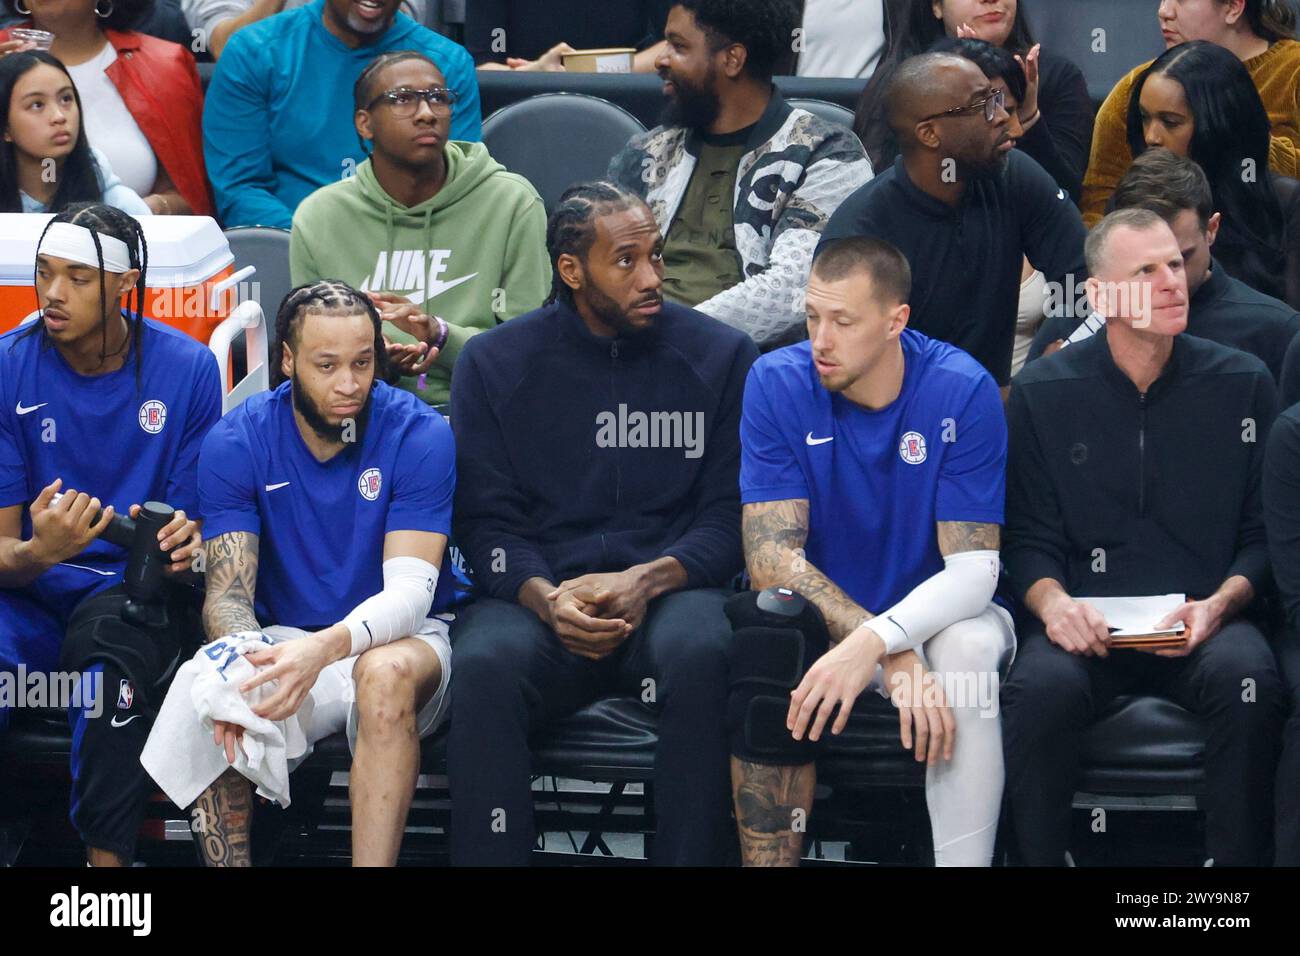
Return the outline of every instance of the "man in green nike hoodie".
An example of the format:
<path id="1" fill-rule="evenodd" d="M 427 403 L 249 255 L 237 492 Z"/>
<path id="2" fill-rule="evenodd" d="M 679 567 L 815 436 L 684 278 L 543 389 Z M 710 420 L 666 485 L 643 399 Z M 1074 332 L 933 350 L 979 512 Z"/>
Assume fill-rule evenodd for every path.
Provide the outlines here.
<path id="1" fill-rule="evenodd" d="M 394 364 L 405 373 L 399 384 L 435 406 L 448 402 L 452 367 L 471 335 L 538 307 L 550 290 L 551 268 L 545 246 L 545 207 L 533 186 L 492 159 L 483 144 L 447 140 L 454 94 L 433 62 L 413 51 L 397 51 L 379 55 L 358 78 L 354 91 L 356 129 L 372 152 L 352 176 L 317 190 L 299 205 L 293 217 L 290 252 L 293 285 L 337 278 L 371 295 L 385 320 L 384 329 Z"/>

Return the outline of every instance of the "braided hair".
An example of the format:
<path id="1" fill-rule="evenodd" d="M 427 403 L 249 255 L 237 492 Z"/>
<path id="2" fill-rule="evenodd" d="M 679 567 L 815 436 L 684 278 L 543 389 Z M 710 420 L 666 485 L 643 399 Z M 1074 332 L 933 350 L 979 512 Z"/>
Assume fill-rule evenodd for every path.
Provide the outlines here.
<path id="1" fill-rule="evenodd" d="M 42 232 L 37 244 L 38 251 L 51 225 L 55 223 L 68 223 L 86 228 L 90 232 L 99 262 L 99 278 L 101 346 L 99 357 L 101 366 L 111 357 L 107 349 L 109 306 L 100 234 L 107 235 L 124 243 L 128 247 L 130 268 L 139 270 L 139 275 L 127 301 L 127 313 L 130 329 L 128 340 L 134 352 L 135 375 L 137 390 L 141 382 L 142 360 L 142 336 L 148 255 L 147 246 L 141 225 L 134 217 L 114 207 L 101 203 L 82 202 L 71 205 L 51 218 Z M 11 350 L 19 339 L 34 335 L 43 336 L 45 348 L 51 345 L 42 320 L 32 323 L 15 337 Z M 33 287 L 37 283 L 34 266 Z"/>
<path id="2" fill-rule="evenodd" d="M 275 323 L 275 341 L 289 344 L 291 350 L 296 347 L 302 320 L 308 312 L 321 312 L 333 315 L 350 315 L 363 312 L 369 316 L 374 327 L 375 381 L 388 378 L 387 353 L 383 337 L 381 316 L 368 296 L 339 280 L 324 279 L 294 288 L 283 299 L 277 312 Z M 275 362 L 272 371 L 272 387 L 277 386 L 288 380 L 281 362 Z"/>
<path id="3" fill-rule="evenodd" d="M 544 304 L 548 305 L 558 301 L 573 306 L 573 292 L 563 280 L 558 269 L 558 258 L 566 253 L 584 261 L 596 237 L 595 219 L 600 216 L 623 211 L 644 201 L 640 197 L 610 181 L 594 181 L 571 186 L 563 192 L 547 220 L 546 243 L 553 271 L 552 289 Z"/>

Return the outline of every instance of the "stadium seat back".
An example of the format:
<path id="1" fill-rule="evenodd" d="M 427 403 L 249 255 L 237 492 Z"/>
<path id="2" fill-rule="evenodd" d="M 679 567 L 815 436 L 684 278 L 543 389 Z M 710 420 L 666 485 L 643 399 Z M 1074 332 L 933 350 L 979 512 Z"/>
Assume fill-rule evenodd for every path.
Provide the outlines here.
<path id="1" fill-rule="evenodd" d="M 235 259 L 236 269 L 253 264 L 257 271 L 250 281 L 259 284 L 257 299 L 272 326 L 280 303 L 292 287 L 289 256 L 290 230 L 270 227 L 255 226 L 232 228 L 224 232 Z"/>
<path id="2" fill-rule="evenodd" d="M 636 134 L 644 132 L 645 127 L 627 111 L 606 100 L 582 94 L 554 93 L 534 96 L 515 102 L 493 113 L 483 122 L 483 140 L 492 156 L 510 170 L 527 178 L 539 192 L 549 215 L 565 188 L 575 183 L 604 178 L 611 158 Z"/>
<path id="3" fill-rule="evenodd" d="M 831 123 L 841 125 L 852 130 L 854 122 L 854 115 L 853 111 L 841 105 L 824 100 L 809 98 L 792 98 L 787 101 L 792 107 L 805 110 Z"/>
<path id="4" fill-rule="evenodd" d="M 1090 96 L 1095 103 L 1100 103 L 1123 76 L 1135 66 L 1158 56 L 1165 48 L 1157 17 L 1159 0 L 1035 0 L 1024 7 L 1035 39 L 1046 49 L 1075 63 L 1084 72 Z"/>

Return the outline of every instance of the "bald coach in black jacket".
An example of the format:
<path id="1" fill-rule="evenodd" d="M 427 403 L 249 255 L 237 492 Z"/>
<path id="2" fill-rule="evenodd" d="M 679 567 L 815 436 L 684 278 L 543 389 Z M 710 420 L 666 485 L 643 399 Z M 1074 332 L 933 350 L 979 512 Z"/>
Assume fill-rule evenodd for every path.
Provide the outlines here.
<path id="1" fill-rule="evenodd" d="M 1209 731 L 1205 759 L 1208 854 L 1220 865 L 1264 864 L 1271 830 L 1271 780 L 1285 703 L 1277 669 L 1264 635 L 1246 613 L 1269 581 L 1260 482 L 1264 443 L 1275 414 L 1275 386 L 1263 362 L 1244 353 L 1179 333 L 1186 327 L 1187 296 L 1178 244 L 1170 228 L 1150 211 L 1130 209 L 1108 215 L 1088 239 L 1089 297 L 1109 322 L 1093 337 L 1027 367 L 1013 384 L 1009 407 L 1010 442 L 1006 538 L 1002 554 L 1010 577 L 1028 612 L 1017 659 L 1002 695 L 1008 793 L 1022 855 L 1032 865 L 1060 865 L 1065 861 L 1082 734 L 1118 694 L 1137 692 L 1165 695 L 1203 717 Z M 1185 592 L 1188 601 L 1161 624 L 1185 623 L 1187 648 L 1152 652 L 1110 648 L 1105 618 L 1075 597 L 1157 595 Z M 1130 302 L 1106 295 L 1102 282 L 1125 284 Z"/>

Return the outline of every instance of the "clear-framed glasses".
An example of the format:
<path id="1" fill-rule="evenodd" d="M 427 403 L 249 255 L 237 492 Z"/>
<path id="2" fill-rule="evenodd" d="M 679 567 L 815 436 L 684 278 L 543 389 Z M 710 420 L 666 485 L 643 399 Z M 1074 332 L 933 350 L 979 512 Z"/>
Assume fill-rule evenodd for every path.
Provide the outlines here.
<path id="1" fill-rule="evenodd" d="M 991 90 L 985 98 L 975 103 L 954 108 L 922 118 L 922 122 L 937 118 L 967 114 L 982 110 L 986 122 L 992 123 L 998 110 L 1005 108 L 1006 96 L 1005 91 L 999 88 Z"/>
<path id="2" fill-rule="evenodd" d="M 458 97 L 454 91 L 444 88 L 420 89 L 398 88 L 383 92 L 374 98 L 366 107 L 368 111 L 373 109 L 377 103 L 385 103 L 396 118 L 406 119 L 415 115 L 421 100 L 429 104 L 430 108 L 436 112 L 450 109 Z"/>

